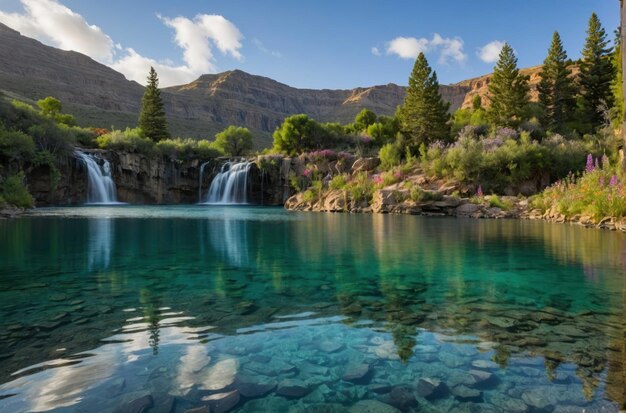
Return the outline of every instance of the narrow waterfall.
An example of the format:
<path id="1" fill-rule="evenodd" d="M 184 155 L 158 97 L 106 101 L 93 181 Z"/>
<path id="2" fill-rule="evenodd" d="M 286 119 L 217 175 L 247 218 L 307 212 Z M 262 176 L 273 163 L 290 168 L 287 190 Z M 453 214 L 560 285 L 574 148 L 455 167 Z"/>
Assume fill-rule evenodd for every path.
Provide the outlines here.
<path id="1" fill-rule="evenodd" d="M 88 176 L 88 187 L 87 204 L 118 204 L 115 184 L 112 178 L 110 164 L 106 159 L 98 158 L 94 155 L 89 154 L 76 150 L 74 153 L 76 157 L 82 161 L 87 168 Z"/>
<path id="2" fill-rule="evenodd" d="M 204 177 L 204 173 L 205 167 L 212 161 L 208 161 L 201 164 L 199 174 L 199 193 L 198 202 L 201 203 L 203 202 L 203 196 L 202 192 L 203 186 Z"/>
<path id="3" fill-rule="evenodd" d="M 248 174 L 252 163 L 247 161 L 239 161 L 235 162 L 228 162 L 223 165 L 220 171 L 215 177 L 211 183 L 206 201 L 206 203 L 213 204 L 247 204 L 248 196 Z"/>

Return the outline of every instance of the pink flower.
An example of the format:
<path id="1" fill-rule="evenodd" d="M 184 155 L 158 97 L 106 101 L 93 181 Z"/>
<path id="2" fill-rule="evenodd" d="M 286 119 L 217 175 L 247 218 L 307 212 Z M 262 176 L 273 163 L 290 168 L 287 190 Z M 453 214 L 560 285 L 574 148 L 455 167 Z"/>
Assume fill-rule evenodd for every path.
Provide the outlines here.
<path id="1" fill-rule="evenodd" d="M 303 171 L 303 175 L 306 177 L 309 177 L 311 175 L 311 171 L 310 169 L 306 169 Z"/>
<path id="2" fill-rule="evenodd" d="M 586 167 L 585 171 L 589 173 L 590 172 L 591 172 L 595 169 L 594 166 L 594 160 L 592 155 L 590 154 L 588 154 L 586 163 Z"/>
<path id="3" fill-rule="evenodd" d="M 618 182 L 618 179 L 616 175 L 613 175 L 610 180 L 609 184 L 612 188 L 613 187 L 617 186 Z"/>
<path id="4" fill-rule="evenodd" d="M 478 197 L 482 197 L 484 196 L 483 192 L 482 187 L 483 186 L 479 185 L 476 192 L 476 196 Z"/>

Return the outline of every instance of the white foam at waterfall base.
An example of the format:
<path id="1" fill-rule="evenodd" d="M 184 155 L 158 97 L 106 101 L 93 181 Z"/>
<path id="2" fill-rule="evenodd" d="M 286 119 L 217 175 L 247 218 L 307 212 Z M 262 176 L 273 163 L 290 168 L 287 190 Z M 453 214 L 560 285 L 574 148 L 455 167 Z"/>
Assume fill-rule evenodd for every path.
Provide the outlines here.
<path id="1" fill-rule="evenodd" d="M 215 177 L 211 183 L 207 196 L 204 201 L 205 204 L 216 205 L 243 205 L 248 204 L 248 176 L 252 163 L 247 161 L 238 161 L 236 162 L 228 162 L 223 165 L 220 171 Z"/>
<path id="2" fill-rule="evenodd" d="M 87 204 L 92 205 L 120 205 L 125 204 L 118 201 L 117 197 L 115 184 L 112 178 L 110 164 L 106 159 L 100 159 L 102 165 L 98 162 L 98 158 L 93 155 L 85 153 L 79 150 L 75 150 L 75 155 L 87 167 L 88 183 Z"/>

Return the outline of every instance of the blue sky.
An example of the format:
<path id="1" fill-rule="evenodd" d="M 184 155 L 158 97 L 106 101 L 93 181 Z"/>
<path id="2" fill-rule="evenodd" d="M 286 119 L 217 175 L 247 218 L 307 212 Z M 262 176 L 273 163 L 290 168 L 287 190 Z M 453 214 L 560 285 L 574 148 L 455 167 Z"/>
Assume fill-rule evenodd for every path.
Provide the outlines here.
<path id="1" fill-rule="evenodd" d="M 389 83 L 406 84 L 416 53 L 422 49 L 439 76 L 440 83 L 451 83 L 490 72 L 501 41 L 509 42 L 517 52 L 520 66 L 532 66 L 542 63 L 554 30 L 559 30 L 569 56 L 577 59 L 583 46 L 588 18 L 593 11 L 598 14 L 611 39 L 619 21 L 618 0 L 503 0 L 375 1 L 369 0 L 265 1 L 221 0 L 184 1 L 158 0 L 117 0 L 97 1 L 75 0 L 0 0 L 0 21 L 47 44 L 66 49 L 78 50 L 122 72 L 129 78 L 141 81 L 151 63 L 155 65 L 164 85 L 189 82 L 202 73 L 239 69 L 251 73 L 266 76 L 296 87 L 338 89 Z"/>

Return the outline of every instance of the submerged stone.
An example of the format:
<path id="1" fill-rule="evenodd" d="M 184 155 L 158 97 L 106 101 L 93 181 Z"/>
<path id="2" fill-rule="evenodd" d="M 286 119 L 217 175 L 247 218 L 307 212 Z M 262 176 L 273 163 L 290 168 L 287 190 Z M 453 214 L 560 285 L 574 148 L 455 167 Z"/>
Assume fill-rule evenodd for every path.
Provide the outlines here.
<path id="1" fill-rule="evenodd" d="M 210 407 L 212 412 L 217 413 L 224 413 L 229 411 L 233 408 L 239 403 L 240 399 L 240 394 L 238 390 L 234 390 L 229 392 L 223 393 L 214 394 L 202 398 L 202 402 L 207 402 Z"/>
<path id="2" fill-rule="evenodd" d="M 297 398 L 302 397 L 310 393 L 312 391 L 309 387 L 304 381 L 297 379 L 286 379 L 279 383 L 275 394 L 289 398 Z"/>
<path id="3" fill-rule="evenodd" d="M 151 395 L 146 395 L 139 398 L 133 400 L 121 406 L 115 410 L 115 413 L 146 413 L 153 405 L 153 399 Z"/>
<path id="4" fill-rule="evenodd" d="M 441 380 L 434 378 L 420 378 L 417 383 L 416 391 L 418 396 L 431 400 L 443 397 L 449 392 L 445 384 L 441 382 Z"/>
<path id="5" fill-rule="evenodd" d="M 482 392 L 478 390 L 471 388 L 461 384 L 451 388 L 450 391 L 456 398 L 458 400 L 462 402 L 482 402 Z"/>
<path id="6" fill-rule="evenodd" d="M 352 364 L 347 367 L 342 377 L 342 380 L 350 382 L 359 384 L 363 384 L 369 381 L 370 371 L 370 366 L 365 363 L 360 363 L 356 364 Z"/>
<path id="7" fill-rule="evenodd" d="M 276 383 L 263 383 L 243 381 L 239 382 L 238 380 L 236 387 L 239 391 L 242 396 L 246 398 L 254 398 L 263 397 L 272 392 L 276 387 Z"/>
<path id="8" fill-rule="evenodd" d="M 371 400 L 361 400 L 349 408 L 349 413 L 398 413 L 401 411 L 388 404 L 375 400 Z"/>
<path id="9" fill-rule="evenodd" d="M 393 388 L 389 394 L 388 399 L 388 403 L 393 406 L 401 410 L 401 411 L 405 411 L 418 405 L 417 399 L 413 393 L 408 387 L 404 386 L 399 386 Z"/>

